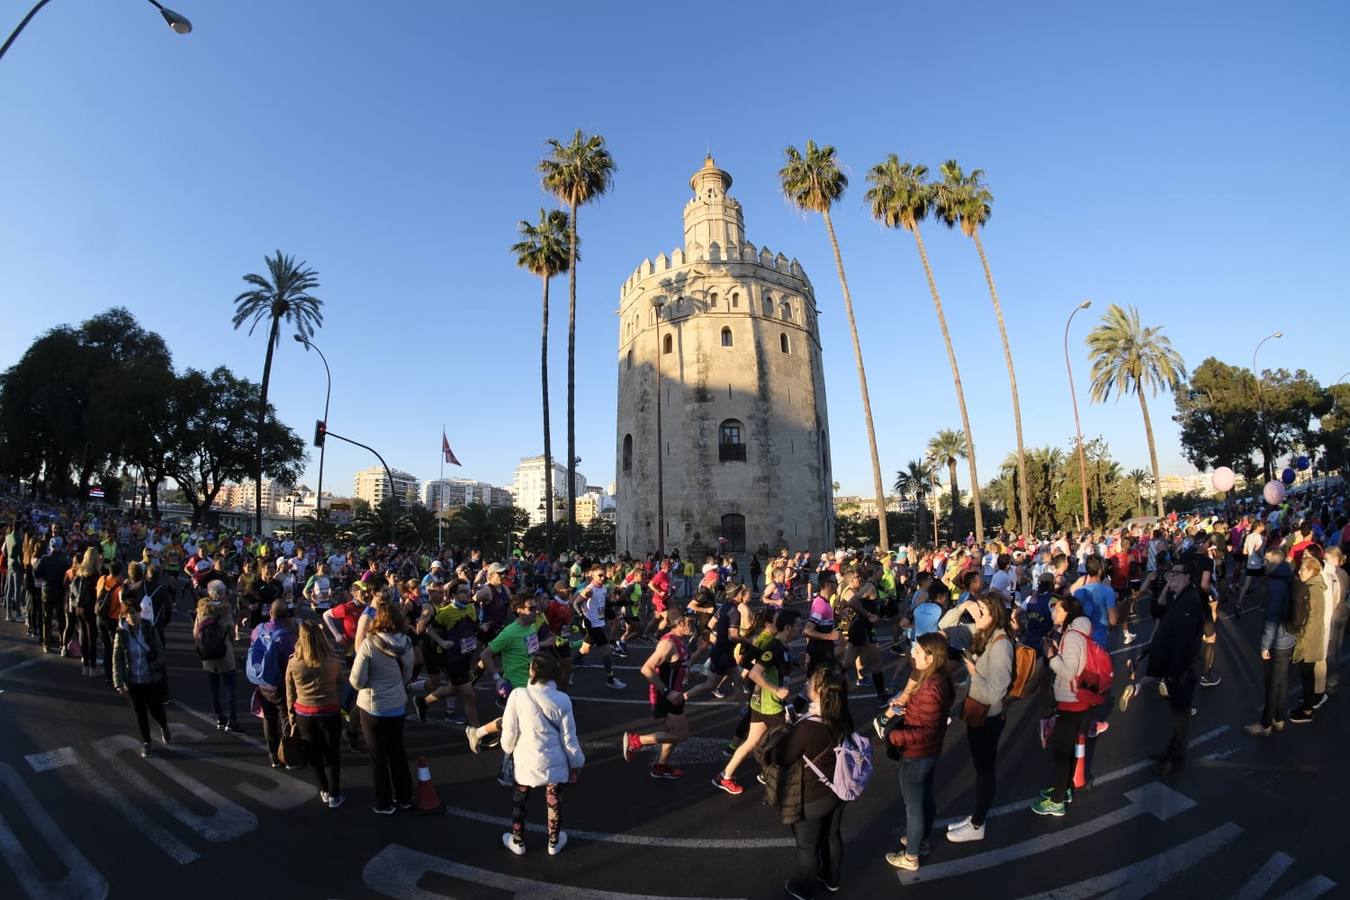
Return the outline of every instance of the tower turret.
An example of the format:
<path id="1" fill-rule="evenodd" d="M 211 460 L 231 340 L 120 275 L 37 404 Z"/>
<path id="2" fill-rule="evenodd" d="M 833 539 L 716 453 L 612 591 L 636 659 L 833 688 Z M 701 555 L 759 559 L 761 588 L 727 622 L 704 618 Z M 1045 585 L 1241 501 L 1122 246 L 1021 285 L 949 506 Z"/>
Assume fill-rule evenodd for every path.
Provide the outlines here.
<path id="1" fill-rule="evenodd" d="M 708 155 L 703 166 L 691 176 L 689 183 L 694 195 L 684 209 L 684 242 L 687 253 L 697 259 L 700 250 L 706 251 L 714 242 L 723 249 L 731 246 L 739 247 L 744 241 L 744 224 L 740 204 L 727 193 L 732 183 L 730 174 L 716 166 L 714 159 Z"/>

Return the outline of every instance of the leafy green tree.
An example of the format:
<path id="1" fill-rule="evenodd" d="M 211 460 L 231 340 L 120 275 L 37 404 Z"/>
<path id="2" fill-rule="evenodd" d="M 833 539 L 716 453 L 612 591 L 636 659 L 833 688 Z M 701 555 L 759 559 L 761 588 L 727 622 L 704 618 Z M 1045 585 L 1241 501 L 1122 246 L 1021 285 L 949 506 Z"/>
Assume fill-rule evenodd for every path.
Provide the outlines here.
<path id="1" fill-rule="evenodd" d="M 1265 426 L 1260 432 L 1266 439 L 1261 451 L 1268 480 L 1274 477 L 1276 462 L 1281 456 L 1302 450 L 1312 454 L 1321 443 L 1319 419 L 1332 409 L 1332 396 L 1305 370 L 1299 369 L 1291 373 L 1286 369 L 1263 370 L 1261 374 L 1261 392 L 1263 400 L 1261 419 Z"/>
<path id="2" fill-rule="evenodd" d="M 938 475 L 930 461 L 922 459 L 908 461 L 904 469 L 898 470 L 893 488 L 900 496 L 914 500 L 915 506 L 915 532 L 920 538 L 927 533 L 923 522 L 923 516 L 927 506 L 927 497 L 939 483 Z"/>
<path id="3" fill-rule="evenodd" d="M 574 254 L 570 252 L 571 233 L 568 214 L 558 210 L 547 211 L 541 208 L 537 225 L 524 220 L 517 224 L 521 239 L 510 248 L 519 265 L 542 280 L 541 377 L 545 490 L 547 552 L 554 553 L 554 536 L 553 460 L 551 444 L 550 410 L 548 376 L 549 287 L 552 277 L 569 270 Z"/>
<path id="4" fill-rule="evenodd" d="M 971 495 L 976 540 L 982 543 L 984 539 L 983 520 L 974 440 L 956 356 L 940 298 L 921 234 L 920 223 L 927 217 L 934 202 L 934 187 L 926 181 L 928 170 L 924 165 L 900 161 L 896 154 L 890 154 L 885 161 L 872 167 L 867 176 L 870 187 L 865 197 L 874 218 L 887 227 L 908 230 L 914 237 L 946 348 L 961 416 L 965 442 L 963 455 L 968 461 L 971 486 Z"/>
<path id="5" fill-rule="evenodd" d="M 830 211 L 848 185 L 847 177 L 838 165 L 835 148 L 830 145 L 819 146 L 813 141 L 807 140 L 804 155 L 791 145 L 785 149 L 786 162 L 778 173 L 783 193 L 791 203 L 803 212 L 818 212 L 822 217 L 834 256 L 855 356 L 872 467 L 874 492 L 878 511 L 879 545 L 883 552 L 889 549 L 889 537 L 885 514 L 885 496 L 867 380 L 851 296 Z"/>
<path id="6" fill-rule="evenodd" d="M 1202 471 L 1225 465 L 1241 471 L 1261 445 L 1258 390 L 1255 376 L 1247 369 L 1226 364 L 1210 356 L 1196 367 L 1186 384 L 1174 394 L 1177 415 L 1173 417 L 1180 427 L 1180 440 L 1183 456 Z"/>
<path id="7" fill-rule="evenodd" d="M 952 507 L 950 532 L 951 540 L 960 540 L 960 522 L 958 512 L 960 508 L 960 493 L 957 472 L 957 459 L 967 456 L 965 436 L 962 432 L 952 429 L 943 429 L 928 442 L 927 455 L 937 465 L 947 465 Z M 976 502 L 977 493 L 972 490 L 972 502 Z"/>
<path id="8" fill-rule="evenodd" d="M 539 162 L 538 169 L 542 177 L 542 186 L 568 208 L 568 234 L 567 238 L 569 286 L 567 424 L 568 461 L 567 466 L 568 510 L 568 542 L 570 547 L 576 542 L 576 466 L 577 460 L 575 430 L 575 357 L 576 279 L 578 242 L 577 225 L 579 208 L 603 195 L 612 187 L 616 166 L 602 136 L 585 134 L 578 128 L 571 141 L 565 145 L 556 139 L 548 139 L 550 155 Z"/>
<path id="9" fill-rule="evenodd" d="M 1135 494 L 1135 515 L 1142 515 L 1142 509 L 1143 493 L 1145 486 L 1151 482 L 1151 476 L 1143 469 L 1136 468 L 1128 472 L 1126 477 L 1133 486 L 1133 490 Z"/>
<path id="10" fill-rule="evenodd" d="M 1158 326 L 1142 326 L 1137 309 L 1131 306 L 1128 311 L 1112 303 L 1103 315 L 1100 324 L 1089 333 L 1086 340 L 1092 362 L 1090 396 L 1094 402 L 1103 403 L 1114 393 L 1118 396 L 1133 392 L 1139 397 L 1155 484 L 1156 515 L 1165 515 L 1155 440 L 1144 391 L 1149 390 L 1156 396 L 1159 390 L 1179 390 L 1186 377 L 1184 361 Z"/>
<path id="11" fill-rule="evenodd" d="M 310 293 L 319 287 L 318 274 L 303 261 L 297 263 L 295 258 L 278 250 L 275 255 L 265 257 L 268 272 L 267 276 L 251 273 L 244 275 L 243 280 L 252 287 L 234 298 L 235 311 L 232 321 L 236 331 L 247 321 L 250 336 L 261 322 L 269 322 L 267 346 L 260 393 L 256 400 L 256 420 L 257 452 L 253 474 L 257 485 L 255 511 L 255 529 L 260 535 L 262 530 L 262 498 L 261 483 L 264 473 L 263 449 L 273 355 L 280 339 L 280 326 L 283 321 L 294 327 L 295 333 L 306 339 L 312 338 L 315 328 L 322 325 L 322 301 Z"/>
<path id="12" fill-rule="evenodd" d="M 1025 448 L 1023 442 L 1022 423 L 1014 363 L 1001 305 L 980 235 L 981 230 L 990 218 L 993 199 L 991 191 L 983 182 L 984 170 L 976 169 L 966 175 L 955 160 L 948 160 L 939 167 L 943 180 L 934 185 L 934 208 L 939 218 L 950 228 L 960 225 L 961 232 L 971 239 L 977 251 L 990 293 L 1008 372 L 1017 445 L 1017 476 L 1012 481 L 1017 494 L 1018 504 L 1009 503 L 1007 509 L 1018 509 L 1021 533 L 1029 535 L 1031 527 Z"/>

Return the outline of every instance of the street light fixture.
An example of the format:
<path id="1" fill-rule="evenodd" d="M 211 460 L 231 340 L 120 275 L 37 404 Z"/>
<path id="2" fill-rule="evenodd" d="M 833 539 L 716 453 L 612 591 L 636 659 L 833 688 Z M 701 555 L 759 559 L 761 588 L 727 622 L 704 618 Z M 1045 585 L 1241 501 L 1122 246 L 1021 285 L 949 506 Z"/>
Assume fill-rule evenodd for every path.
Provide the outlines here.
<path id="1" fill-rule="evenodd" d="M 1257 354 L 1262 345 L 1268 340 L 1283 338 L 1283 332 L 1278 330 L 1261 339 L 1255 347 L 1252 356 L 1252 372 L 1256 382 L 1258 398 L 1258 408 L 1263 454 L 1263 463 L 1267 482 L 1273 478 L 1273 470 L 1270 458 L 1270 449 L 1268 429 L 1266 423 L 1266 414 L 1262 381 L 1257 368 Z"/>
<path id="2" fill-rule="evenodd" d="M 1079 457 L 1080 479 L 1082 487 L 1082 506 L 1084 530 L 1090 529 L 1090 520 L 1088 496 L 1088 483 L 1086 469 L 1086 457 L 1083 439 L 1068 347 L 1068 336 L 1070 324 L 1077 313 L 1090 307 L 1092 300 L 1086 299 L 1073 310 L 1067 320 L 1064 333 L 1064 354 L 1074 415 Z"/>
<path id="3" fill-rule="evenodd" d="M 158 10 L 165 21 L 176 34 L 189 34 L 192 30 L 192 24 L 185 16 L 165 7 L 156 0 L 149 0 L 150 4 Z M 7 51 L 31 20 L 50 0 L 39 0 L 28 13 L 0 47 L 0 59 L 4 56 Z"/>
<path id="4" fill-rule="evenodd" d="M 331 371 L 324 356 L 317 346 L 300 334 L 293 335 L 295 341 L 305 346 L 306 350 L 313 349 L 319 356 L 325 369 L 327 382 L 323 420 L 324 427 L 326 431 L 329 414 L 329 403 L 331 396 Z M 320 444 L 320 459 L 315 509 L 315 517 L 317 523 L 322 521 L 322 496 L 325 450 L 326 442 Z"/>
<path id="5" fill-rule="evenodd" d="M 661 317 L 666 298 L 659 295 L 651 299 L 652 306 L 655 312 L 656 359 L 655 363 L 656 379 L 656 427 L 657 459 L 658 555 L 664 557 L 664 533 L 665 529 L 663 479 L 663 463 L 664 449 L 662 425 L 661 369 L 663 348 L 661 342 Z"/>

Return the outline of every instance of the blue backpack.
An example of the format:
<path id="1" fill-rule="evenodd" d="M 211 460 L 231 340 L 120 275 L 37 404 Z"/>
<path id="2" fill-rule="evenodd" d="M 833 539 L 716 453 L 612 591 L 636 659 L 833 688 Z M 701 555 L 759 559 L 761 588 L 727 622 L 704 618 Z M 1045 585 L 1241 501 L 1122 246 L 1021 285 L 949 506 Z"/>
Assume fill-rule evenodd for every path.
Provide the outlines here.
<path id="1" fill-rule="evenodd" d="M 282 685 L 286 663 L 290 654 L 285 640 L 281 635 L 288 635 L 284 628 L 279 628 L 271 622 L 260 627 L 249 648 L 245 669 L 246 677 L 251 684 L 277 689 Z"/>

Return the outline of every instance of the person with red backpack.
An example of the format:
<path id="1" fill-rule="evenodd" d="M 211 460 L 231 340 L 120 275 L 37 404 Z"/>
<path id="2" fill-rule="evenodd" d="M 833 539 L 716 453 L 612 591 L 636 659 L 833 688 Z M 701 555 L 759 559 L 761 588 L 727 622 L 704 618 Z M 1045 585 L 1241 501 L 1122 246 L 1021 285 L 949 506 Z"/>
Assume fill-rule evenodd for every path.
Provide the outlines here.
<path id="1" fill-rule="evenodd" d="M 1092 639 L 1093 623 L 1085 614 L 1077 598 L 1062 595 L 1055 597 L 1052 607 L 1053 632 L 1044 641 L 1045 657 L 1054 676 L 1053 691 L 1056 707 L 1053 730 L 1049 739 L 1054 765 L 1054 781 L 1052 787 L 1045 789 L 1030 808 L 1038 815 L 1061 817 L 1066 815 L 1068 803 L 1072 801 L 1071 783 L 1076 762 L 1076 747 L 1087 711 L 1095 706 L 1091 692 L 1081 683 L 1093 652 L 1106 652 Z"/>

